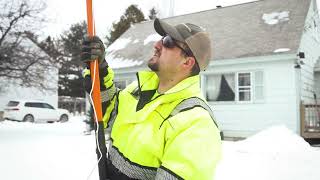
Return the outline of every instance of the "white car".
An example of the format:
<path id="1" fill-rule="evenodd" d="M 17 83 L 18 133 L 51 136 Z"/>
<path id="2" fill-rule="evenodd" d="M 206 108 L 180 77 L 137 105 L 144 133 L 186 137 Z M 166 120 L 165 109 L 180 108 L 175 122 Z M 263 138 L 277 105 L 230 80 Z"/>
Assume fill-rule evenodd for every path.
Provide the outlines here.
<path id="1" fill-rule="evenodd" d="M 68 121 L 69 117 L 69 113 L 68 110 L 64 109 L 55 108 L 51 105 L 47 103 L 42 101 L 30 100 L 13 100 L 8 102 L 7 106 L 5 108 L 3 118 L 4 116 L 4 119 L 20 121 L 29 122 L 64 122 Z"/>

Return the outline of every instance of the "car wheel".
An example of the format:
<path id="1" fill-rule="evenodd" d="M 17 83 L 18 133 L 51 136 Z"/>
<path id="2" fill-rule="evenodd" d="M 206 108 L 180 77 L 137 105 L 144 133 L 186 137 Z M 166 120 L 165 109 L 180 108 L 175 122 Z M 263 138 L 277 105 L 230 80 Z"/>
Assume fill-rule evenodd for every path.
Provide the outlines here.
<path id="1" fill-rule="evenodd" d="M 62 116 L 61 114 L 59 121 L 62 122 L 67 122 L 68 120 L 68 115 L 64 114 Z"/>
<path id="2" fill-rule="evenodd" d="M 29 114 L 27 114 L 23 119 L 24 122 L 34 122 L 34 118 L 33 115 Z"/>

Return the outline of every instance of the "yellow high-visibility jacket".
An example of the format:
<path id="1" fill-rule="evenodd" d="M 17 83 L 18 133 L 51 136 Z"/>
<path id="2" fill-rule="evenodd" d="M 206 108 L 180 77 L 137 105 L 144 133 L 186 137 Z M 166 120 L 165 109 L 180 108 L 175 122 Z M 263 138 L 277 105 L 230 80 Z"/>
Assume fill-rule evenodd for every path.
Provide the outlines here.
<path id="1" fill-rule="evenodd" d="M 180 102 L 192 97 L 197 97 L 203 99 L 200 92 L 199 76 L 192 76 L 182 81 L 172 88 L 163 94 L 156 93 L 159 81 L 157 75 L 153 72 L 141 72 L 137 73 L 138 81 L 133 83 L 123 90 L 117 92 L 113 82 L 113 72 L 109 67 L 106 75 L 103 79 L 104 86 L 101 93 L 104 111 L 104 115 L 103 119 L 107 130 L 111 131 L 111 144 L 109 148 L 107 173 L 110 179 L 182 179 L 213 180 L 215 169 L 218 162 L 221 157 L 221 144 L 220 131 L 206 109 L 196 106 L 186 109 L 172 116 L 171 113 Z"/>

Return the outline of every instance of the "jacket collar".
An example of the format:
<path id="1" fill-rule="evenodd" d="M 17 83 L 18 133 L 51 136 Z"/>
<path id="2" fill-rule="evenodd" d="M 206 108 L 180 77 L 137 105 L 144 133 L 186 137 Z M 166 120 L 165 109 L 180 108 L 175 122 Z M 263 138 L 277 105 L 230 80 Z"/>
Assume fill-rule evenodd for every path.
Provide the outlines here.
<path id="1" fill-rule="evenodd" d="M 153 104 L 154 108 L 159 104 L 161 103 L 174 101 L 178 99 L 194 96 L 196 96 L 200 94 L 199 77 L 197 74 L 197 76 L 193 76 L 185 79 L 180 82 L 166 92 L 165 92 L 163 97 L 166 97 L 164 98 L 158 98 L 158 102 Z M 139 111 L 145 107 L 148 103 L 152 101 L 152 98 L 158 87 L 159 81 L 159 79 L 155 72 L 147 71 L 143 71 L 138 73 L 137 74 L 139 91 L 140 97 L 137 104 L 136 109 L 136 111 Z M 176 94 L 178 93 L 179 95 Z"/>
<path id="2" fill-rule="evenodd" d="M 142 71 L 137 73 L 138 83 L 138 85 L 140 89 L 140 91 L 144 91 L 157 90 L 159 83 L 159 79 L 155 72 L 149 71 Z M 199 75 L 197 75 L 185 79 L 180 82 L 163 94 L 170 94 L 181 91 L 187 89 L 194 89 L 194 86 L 198 87 L 197 90 L 198 92 L 199 90 L 200 85 L 199 78 L 200 78 Z"/>

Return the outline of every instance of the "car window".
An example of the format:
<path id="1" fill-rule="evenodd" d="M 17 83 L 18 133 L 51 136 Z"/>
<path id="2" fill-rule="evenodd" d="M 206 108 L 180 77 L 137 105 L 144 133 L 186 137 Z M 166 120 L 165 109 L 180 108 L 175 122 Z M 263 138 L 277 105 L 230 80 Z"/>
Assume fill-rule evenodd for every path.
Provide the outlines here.
<path id="1" fill-rule="evenodd" d="M 25 107 L 34 107 L 34 103 L 31 103 L 27 102 L 26 104 L 25 102 Z"/>
<path id="2" fill-rule="evenodd" d="M 50 109 L 54 109 L 53 106 L 50 105 L 46 103 L 42 103 L 43 107 L 46 108 Z"/>
<path id="3" fill-rule="evenodd" d="M 9 107 L 14 107 L 20 104 L 19 103 L 18 101 L 9 101 L 7 105 Z"/>
<path id="4" fill-rule="evenodd" d="M 26 102 L 25 105 L 25 107 L 32 107 L 39 108 L 43 108 L 43 107 L 42 103 L 32 102 Z"/>

